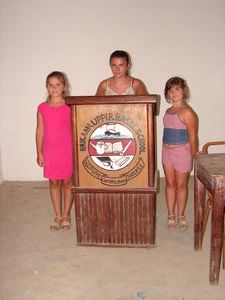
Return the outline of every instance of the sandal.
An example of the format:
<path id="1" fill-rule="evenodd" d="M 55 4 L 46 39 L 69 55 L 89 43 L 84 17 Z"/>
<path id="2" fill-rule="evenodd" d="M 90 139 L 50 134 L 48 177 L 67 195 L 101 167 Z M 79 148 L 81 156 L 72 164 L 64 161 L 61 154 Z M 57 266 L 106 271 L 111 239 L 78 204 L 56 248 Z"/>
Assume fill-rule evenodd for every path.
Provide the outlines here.
<path id="1" fill-rule="evenodd" d="M 53 222 L 50 226 L 50 230 L 60 230 L 61 229 L 62 217 L 55 217 L 54 221 Z"/>
<path id="2" fill-rule="evenodd" d="M 188 228 L 188 223 L 185 218 L 185 216 L 178 216 L 177 219 L 178 229 L 183 230 L 187 230 Z"/>
<path id="3" fill-rule="evenodd" d="M 176 227 L 176 216 L 174 215 L 168 215 L 168 221 L 167 225 L 168 229 L 175 229 Z"/>
<path id="4" fill-rule="evenodd" d="M 69 230 L 71 227 L 71 220 L 70 216 L 63 216 L 61 225 L 63 229 L 65 229 Z"/>

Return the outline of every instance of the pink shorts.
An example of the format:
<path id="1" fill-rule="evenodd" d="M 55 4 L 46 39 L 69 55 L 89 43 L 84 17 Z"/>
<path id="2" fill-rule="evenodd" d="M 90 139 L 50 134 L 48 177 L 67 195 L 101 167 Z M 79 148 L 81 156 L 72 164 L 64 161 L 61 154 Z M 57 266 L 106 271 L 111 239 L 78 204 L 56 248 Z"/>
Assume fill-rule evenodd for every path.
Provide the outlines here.
<path id="1" fill-rule="evenodd" d="M 191 172 L 192 168 L 192 157 L 190 149 L 190 144 L 186 144 L 173 148 L 169 148 L 163 145 L 162 148 L 162 164 L 165 165 L 173 165 L 174 169 L 179 172 L 184 173 Z"/>

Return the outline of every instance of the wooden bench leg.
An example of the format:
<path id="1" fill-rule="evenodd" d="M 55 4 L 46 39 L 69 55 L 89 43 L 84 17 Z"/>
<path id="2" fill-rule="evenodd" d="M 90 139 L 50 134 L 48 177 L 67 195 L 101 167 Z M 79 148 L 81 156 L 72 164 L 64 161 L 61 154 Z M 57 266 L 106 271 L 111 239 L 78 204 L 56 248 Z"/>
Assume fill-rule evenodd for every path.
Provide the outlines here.
<path id="1" fill-rule="evenodd" d="M 219 282 L 220 267 L 221 263 L 221 259 L 223 255 L 224 233 L 224 207 L 223 200 L 224 202 L 221 186 L 215 182 L 214 197 L 212 203 L 211 226 L 211 230 L 210 253 L 210 270 L 209 279 L 211 284 L 218 284 Z"/>
<path id="2" fill-rule="evenodd" d="M 225 269 L 225 211 L 224 213 L 224 221 L 223 236 L 223 269 Z"/>
<path id="3" fill-rule="evenodd" d="M 202 243 L 204 238 L 205 233 L 208 220 L 209 216 L 209 212 L 211 211 L 212 205 L 211 198 L 208 198 L 205 208 L 203 223 L 202 234 Z"/>

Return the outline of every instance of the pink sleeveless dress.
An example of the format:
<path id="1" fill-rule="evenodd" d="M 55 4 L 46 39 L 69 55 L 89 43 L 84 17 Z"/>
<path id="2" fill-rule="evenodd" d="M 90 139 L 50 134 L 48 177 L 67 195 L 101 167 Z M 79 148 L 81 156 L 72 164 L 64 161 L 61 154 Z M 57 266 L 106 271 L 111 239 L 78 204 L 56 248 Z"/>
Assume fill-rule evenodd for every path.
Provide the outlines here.
<path id="1" fill-rule="evenodd" d="M 44 102 L 38 106 L 38 110 L 41 114 L 43 119 L 44 129 L 43 151 L 44 161 L 44 177 L 51 179 L 69 179 L 73 174 L 73 166 L 72 147 L 71 124 L 71 120 L 70 109 L 67 105 L 63 105 L 56 107 L 51 106 Z"/>

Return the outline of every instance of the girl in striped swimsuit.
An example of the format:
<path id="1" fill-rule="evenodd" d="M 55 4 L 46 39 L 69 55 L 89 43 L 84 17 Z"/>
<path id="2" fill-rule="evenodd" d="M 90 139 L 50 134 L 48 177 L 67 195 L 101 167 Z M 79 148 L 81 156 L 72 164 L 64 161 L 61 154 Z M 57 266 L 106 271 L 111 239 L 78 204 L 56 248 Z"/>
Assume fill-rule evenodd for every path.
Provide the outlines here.
<path id="1" fill-rule="evenodd" d="M 166 100 L 171 103 L 171 107 L 166 112 L 163 119 L 164 126 L 162 152 L 162 161 L 166 182 L 166 188 L 165 188 L 168 213 L 168 228 L 173 229 L 177 227 L 180 229 L 188 229 L 188 224 L 185 218 L 185 212 L 188 196 L 188 181 L 192 166 L 192 156 L 197 153 L 198 143 L 197 133 L 198 121 L 197 115 L 193 110 L 186 102 L 188 98 L 188 88 L 184 79 L 177 77 L 172 77 L 166 83 L 164 92 Z M 177 207 L 177 215 L 175 215 L 175 210 Z"/>

